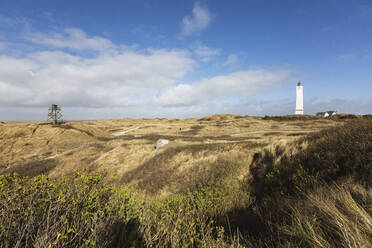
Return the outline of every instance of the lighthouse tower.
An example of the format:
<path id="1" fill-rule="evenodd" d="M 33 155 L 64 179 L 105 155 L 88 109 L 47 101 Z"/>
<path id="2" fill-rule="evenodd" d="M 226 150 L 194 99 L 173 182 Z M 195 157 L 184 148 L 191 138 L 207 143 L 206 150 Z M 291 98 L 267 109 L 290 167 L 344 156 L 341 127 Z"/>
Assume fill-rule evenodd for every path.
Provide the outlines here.
<path id="1" fill-rule="evenodd" d="M 303 87 L 301 82 L 298 82 L 297 86 L 296 87 L 296 107 L 295 114 L 298 115 L 302 115 L 304 114 L 303 105 Z"/>

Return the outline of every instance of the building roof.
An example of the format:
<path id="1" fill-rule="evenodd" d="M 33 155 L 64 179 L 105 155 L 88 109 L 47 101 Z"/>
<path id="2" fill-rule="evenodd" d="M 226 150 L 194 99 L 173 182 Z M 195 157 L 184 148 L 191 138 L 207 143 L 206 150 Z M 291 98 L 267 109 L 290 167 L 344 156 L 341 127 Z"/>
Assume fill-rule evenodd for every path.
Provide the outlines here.
<path id="1" fill-rule="evenodd" d="M 298 86 L 302 86 L 302 83 L 299 81 L 297 85 Z"/>

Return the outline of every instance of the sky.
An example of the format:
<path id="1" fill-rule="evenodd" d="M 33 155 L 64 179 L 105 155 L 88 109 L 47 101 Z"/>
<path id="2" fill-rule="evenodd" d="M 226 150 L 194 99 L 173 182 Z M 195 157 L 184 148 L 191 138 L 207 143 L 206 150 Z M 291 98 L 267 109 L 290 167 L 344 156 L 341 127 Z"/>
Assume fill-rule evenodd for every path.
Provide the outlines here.
<path id="1" fill-rule="evenodd" d="M 299 80 L 304 84 L 304 114 L 314 114 L 321 111 L 334 110 L 343 113 L 372 114 L 372 0 L 232 0 L 228 1 L 216 0 L 115 0 L 73 0 L 0 0 L 0 120 L 45 120 L 49 104 L 59 104 L 66 120 L 127 118 L 190 118 L 225 113 L 256 116 L 293 114 L 295 110 L 295 86 Z"/>

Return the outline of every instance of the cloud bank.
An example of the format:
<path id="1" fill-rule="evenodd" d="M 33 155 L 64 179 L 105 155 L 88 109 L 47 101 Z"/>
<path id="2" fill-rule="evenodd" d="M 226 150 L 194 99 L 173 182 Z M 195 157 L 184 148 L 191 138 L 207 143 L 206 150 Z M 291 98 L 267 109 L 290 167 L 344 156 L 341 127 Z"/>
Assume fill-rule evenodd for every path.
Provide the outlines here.
<path id="1" fill-rule="evenodd" d="M 225 97 L 243 98 L 277 86 L 287 79 L 289 75 L 288 71 L 253 70 L 248 70 L 246 71 L 240 71 L 224 75 L 203 79 L 190 85 L 185 84 L 181 84 L 167 88 L 157 97 L 153 101 L 154 104 L 158 104 L 162 106 L 190 106 L 212 101 L 221 97 Z"/>
<path id="2" fill-rule="evenodd" d="M 45 108 L 52 103 L 60 104 L 63 108 L 90 109 L 100 109 L 122 111 L 124 116 L 127 112 L 140 113 L 144 115 L 166 114 L 183 116 L 203 112 L 207 114 L 210 104 L 216 104 L 220 98 L 232 98 L 236 101 L 250 95 L 266 90 L 287 80 L 290 72 L 277 70 L 262 69 L 246 70 L 216 75 L 185 83 L 185 79 L 191 74 L 195 73 L 200 64 L 207 62 L 221 54 L 220 50 L 199 44 L 189 49 L 161 49 L 147 48 L 141 49 L 123 44 L 116 44 L 105 38 L 95 36 L 91 37 L 79 29 L 72 28 L 52 33 L 28 33 L 25 39 L 29 46 L 35 45 L 35 49 L 21 56 L 8 54 L 0 56 L 0 105 L 4 108 L 35 108 Z M 197 4 L 194 9 L 195 19 L 204 10 Z"/>
<path id="3" fill-rule="evenodd" d="M 202 64 L 212 60 L 217 63 L 216 59 L 222 54 L 222 50 L 198 44 L 190 48 L 179 49 L 161 48 L 141 48 L 128 46 L 124 44 L 116 44 L 106 38 L 87 35 L 83 30 L 72 28 L 52 33 L 28 33 L 25 39 L 25 45 L 35 48 L 21 54 L 0 53 L 0 120 L 21 119 L 44 119 L 48 105 L 55 103 L 61 105 L 66 119 L 94 119 L 128 117 L 195 117 L 217 113 L 230 113 L 255 115 L 278 114 L 292 114 L 294 100 L 269 101 L 247 100 L 252 96 L 273 90 L 291 82 L 292 71 L 277 69 L 249 69 L 223 73 L 217 70 L 214 75 L 193 77 L 194 73 L 201 74 L 198 70 Z M 305 103 L 305 111 L 309 113 L 331 109 L 360 113 L 365 113 L 372 104 L 339 100 L 325 101 L 313 100 Z M 232 55 L 225 61 L 220 61 L 220 68 L 236 63 L 237 58 Z"/>
<path id="4" fill-rule="evenodd" d="M 44 106 L 54 102 L 67 106 L 99 107 L 131 105 L 157 92 L 158 89 L 172 85 L 176 81 L 181 79 L 193 69 L 194 61 L 188 57 L 188 53 L 181 50 L 147 50 L 145 51 L 116 51 L 112 53 L 102 54 L 92 58 L 86 58 L 60 51 L 42 51 L 29 54 L 23 58 L 16 58 L 8 56 L 0 56 L 0 104 L 10 106 Z"/>

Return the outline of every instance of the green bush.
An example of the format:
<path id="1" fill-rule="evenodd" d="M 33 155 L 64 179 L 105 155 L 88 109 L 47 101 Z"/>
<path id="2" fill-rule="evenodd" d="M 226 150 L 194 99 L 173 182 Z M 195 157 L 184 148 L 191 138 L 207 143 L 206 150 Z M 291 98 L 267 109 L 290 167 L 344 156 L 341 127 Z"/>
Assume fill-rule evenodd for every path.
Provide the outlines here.
<path id="1" fill-rule="evenodd" d="M 108 186 L 103 181 L 106 174 L 98 173 L 77 172 L 73 178 L 64 177 L 53 181 L 42 175 L 33 178 L 21 177 L 15 174 L 0 175 L 0 247 L 127 247 L 227 247 L 230 239 L 225 236 L 223 227 L 214 224 L 214 218 L 233 206 L 234 202 L 239 198 L 237 189 L 229 187 L 222 188 L 206 187 L 197 191 L 180 194 L 176 194 L 164 199 L 145 199 L 143 195 L 125 187 Z"/>
<path id="2" fill-rule="evenodd" d="M 135 195 L 132 191 L 119 190 L 106 186 L 102 182 L 103 174 L 95 173 L 91 174 L 83 173 L 77 173 L 73 179 L 65 177 L 55 181 L 51 181 L 43 175 L 38 176 L 32 179 L 19 177 L 15 174 L 0 176 L 0 247 L 90 247 L 94 246 L 101 247 L 108 247 L 116 242 L 129 243 L 133 241 L 130 235 L 137 232 L 136 223 L 137 209 L 141 209 L 138 202 L 134 200 Z M 118 239 L 114 240 L 116 235 Z"/>

